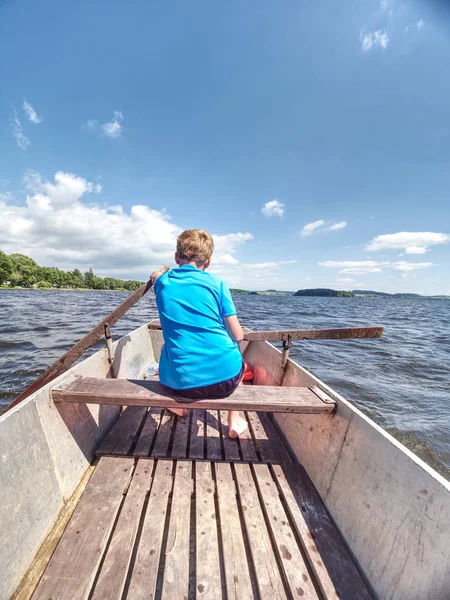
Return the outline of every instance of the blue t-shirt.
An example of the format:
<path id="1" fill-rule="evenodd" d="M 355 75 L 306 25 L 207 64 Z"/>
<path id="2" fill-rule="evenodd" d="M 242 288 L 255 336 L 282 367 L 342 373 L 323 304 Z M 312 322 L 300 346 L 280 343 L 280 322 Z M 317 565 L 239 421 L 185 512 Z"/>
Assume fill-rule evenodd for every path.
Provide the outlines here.
<path id="1" fill-rule="evenodd" d="M 176 390 L 190 389 L 222 382 L 234 377 L 238 374 L 242 366 L 242 359 L 238 344 L 229 336 L 222 318 L 237 314 L 229 289 L 225 283 L 215 276 L 192 265 L 183 265 L 170 270 L 155 281 L 154 288 L 165 343 L 161 355 L 159 367 L 159 375 L 161 383 Z"/>

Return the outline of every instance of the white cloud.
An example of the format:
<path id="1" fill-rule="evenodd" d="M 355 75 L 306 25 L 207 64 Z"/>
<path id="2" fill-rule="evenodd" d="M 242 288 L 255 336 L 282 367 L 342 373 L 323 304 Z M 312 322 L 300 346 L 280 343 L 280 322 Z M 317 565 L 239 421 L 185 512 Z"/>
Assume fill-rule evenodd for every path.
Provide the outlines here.
<path id="1" fill-rule="evenodd" d="M 342 269 L 337 272 L 344 275 L 363 275 L 371 273 L 382 273 L 384 269 L 390 269 L 405 273 L 428 268 L 435 266 L 435 264 L 430 262 L 418 263 L 410 263 L 406 261 L 396 261 L 398 262 L 382 261 L 324 261 L 317 264 L 322 267 Z"/>
<path id="2" fill-rule="evenodd" d="M 321 227 L 325 224 L 325 220 L 319 220 L 312 222 L 305 225 L 300 232 L 300 236 L 302 237 L 306 237 L 311 235 L 315 232 L 314 231 Z"/>
<path id="3" fill-rule="evenodd" d="M 405 249 L 405 253 L 408 254 L 424 254 L 429 251 L 429 248 L 428 248 L 424 246 L 411 246 L 413 247 L 408 247 Z M 401 253 L 399 256 L 402 255 Z"/>
<path id="4" fill-rule="evenodd" d="M 338 222 L 328 221 L 321 219 L 314 222 L 306 224 L 299 233 L 302 238 L 307 237 L 313 234 L 329 232 L 334 231 L 338 231 L 343 229 L 347 226 L 347 222 L 342 220 Z"/>
<path id="5" fill-rule="evenodd" d="M 263 207 L 261 211 L 263 215 L 267 217 L 274 216 L 278 216 L 283 217 L 285 209 L 285 204 L 282 203 L 275 199 L 274 200 L 266 202 Z"/>
<path id="6" fill-rule="evenodd" d="M 111 139 L 115 139 L 121 136 L 122 131 L 122 127 L 123 115 L 121 111 L 116 110 L 113 114 L 113 121 L 102 124 L 102 130 L 105 135 Z"/>
<path id="7" fill-rule="evenodd" d="M 405 261 L 399 261 L 391 264 L 392 270 L 403 272 L 410 272 L 423 269 L 428 268 L 435 266 L 433 262 L 415 263 L 409 263 Z"/>
<path id="8" fill-rule="evenodd" d="M 416 24 L 417 29 L 419 30 L 423 29 L 423 28 L 425 24 L 423 20 L 421 18 Z"/>
<path id="9" fill-rule="evenodd" d="M 355 279 L 347 277 L 342 277 L 344 278 L 336 278 L 336 281 L 340 283 L 354 283 L 355 281 Z"/>
<path id="10" fill-rule="evenodd" d="M 29 255 L 42 265 L 53 265 L 69 269 L 77 267 L 84 269 L 91 267 L 101 275 L 112 274 L 117 276 L 146 278 L 151 268 L 173 263 L 176 237 L 183 230 L 163 211 L 153 209 L 145 205 L 134 205 L 128 211 L 117 205 L 108 206 L 86 201 L 88 194 L 99 194 L 102 190 L 101 186 L 70 173 L 57 172 L 53 182 L 45 180 L 38 173 L 31 173 L 24 179 L 28 193 L 25 205 L 15 205 L 10 197 L 0 199 L 0 248 L 8 253 L 19 252 Z M 214 236 L 216 249 L 213 258 L 214 264 L 236 270 L 237 259 L 233 255 L 239 246 L 253 237 L 250 233 L 234 233 Z"/>
<path id="11" fill-rule="evenodd" d="M 378 47 L 385 50 L 389 44 L 389 40 L 390 41 L 388 32 L 385 29 L 372 32 L 367 32 L 364 28 L 360 33 L 361 47 L 363 52 L 367 52 L 373 48 Z"/>
<path id="12" fill-rule="evenodd" d="M 30 144 L 30 140 L 23 132 L 22 124 L 18 117 L 16 110 L 13 107 L 13 116 L 10 121 L 11 122 L 12 132 L 18 146 L 23 150 L 27 150 Z"/>
<path id="13" fill-rule="evenodd" d="M 328 227 L 328 231 L 335 231 L 344 229 L 347 225 L 347 222 L 343 220 Z"/>
<path id="14" fill-rule="evenodd" d="M 377 236 L 366 245 L 366 250 L 370 251 L 394 249 L 402 249 L 408 254 L 423 254 L 428 250 L 429 246 L 447 243 L 450 241 L 450 235 L 448 234 L 433 232 L 397 232 L 399 233 L 381 235 Z"/>
<path id="15" fill-rule="evenodd" d="M 0 193 L 0 203 L 1 201 L 5 202 L 10 201 L 13 199 L 11 192 L 7 192 L 3 193 Z"/>
<path id="16" fill-rule="evenodd" d="M 86 123 L 82 125 L 82 129 L 94 131 L 92 130 L 95 130 L 98 124 L 98 121 L 94 119 L 91 119 L 86 122 Z"/>
<path id="17" fill-rule="evenodd" d="M 23 105 L 23 109 L 27 115 L 28 119 L 34 124 L 38 124 L 42 122 L 42 118 L 38 116 L 37 112 L 35 110 L 29 103 L 24 100 Z"/>
<path id="18" fill-rule="evenodd" d="M 104 135 L 112 139 L 116 139 L 122 136 L 123 128 L 122 122 L 123 120 L 123 112 L 116 110 L 113 113 L 113 117 L 110 122 L 106 122 L 100 125 L 98 119 L 90 119 L 81 126 L 83 130 L 91 131 L 95 131 L 99 128 Z"/>

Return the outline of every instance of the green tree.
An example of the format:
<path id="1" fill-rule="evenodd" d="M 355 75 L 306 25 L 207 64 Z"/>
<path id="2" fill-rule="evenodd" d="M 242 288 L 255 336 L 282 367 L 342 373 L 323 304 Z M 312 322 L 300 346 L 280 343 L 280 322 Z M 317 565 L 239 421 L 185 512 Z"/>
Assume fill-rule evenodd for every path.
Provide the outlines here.
<path id="1" fill-rule="evenodd" d="M 15 285 L 20 285 L 27 286 L 36 283 L 37 279 L 37 274 L 38 266 L 36 262 L 32 259 L 22 254 L 11 254 L 9 257 L 12 264 L 12 270 L 20 274 L 18 281 Z"/>
<path id="2" fill-rule="evenodd" d="M 92 285 L 94 277 L 95 277 L 93 272 L 92 268 L 87 272 L 85 272 L 84 277 L 84 283 L 86 286 L 86 287 L 91 289 L 93 287 Z"/>
<path id="3" fill-rule="evenodd" d="M 0 250 L 0 284 L 1 284 L 9 280 L 13 270 L 12 262 L 7 254 Z"/>
<path id="4" fill-rule="evenodd" d="M 83 287 L 84 283 L 83 275 L 79 269 L 74 269 L 72 272 L 72 284 L 76 287 Z"/>

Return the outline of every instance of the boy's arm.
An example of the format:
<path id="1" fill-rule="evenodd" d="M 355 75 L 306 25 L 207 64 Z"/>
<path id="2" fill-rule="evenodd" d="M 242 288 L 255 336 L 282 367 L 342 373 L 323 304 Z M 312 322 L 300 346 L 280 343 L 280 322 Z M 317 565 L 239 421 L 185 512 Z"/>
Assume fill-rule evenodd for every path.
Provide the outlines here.
<path id="1" fill-rule="evenodd" d="M 237 315 L 231 315 L 233 316 L 224 317 L 223 320 L 226 328 L 230 336 L 234 341 L 238 343 L 242 342 L 244 334 L 243 335 L 243 330 L 238 319 Z"/>

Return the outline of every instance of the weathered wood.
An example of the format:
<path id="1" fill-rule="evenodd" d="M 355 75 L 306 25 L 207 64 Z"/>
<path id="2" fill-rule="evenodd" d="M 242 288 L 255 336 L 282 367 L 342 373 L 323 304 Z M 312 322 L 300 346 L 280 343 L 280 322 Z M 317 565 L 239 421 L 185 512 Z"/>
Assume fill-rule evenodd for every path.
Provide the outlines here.
<path id="1" fill-rule="evenodd" d="M 176 417 L 176 426 L 171 454 L 172 458 L 185 458 L 187 455 L 187 451 L 189 428 L 189 421 L 191 416 L 189 413 L 184 417 Z"/>
<path id="2" fill-rule="evenodd" d="M 133 458 L 101 458 L 52 558 L 33 595 L 33 600 L 46 600 L 53 598 L 60 600 L 84 600 L 88 595 L 93 582 L 122 499 L 122 495 L 133 468 Z"/>
<path id="3" fill-rule="evenodd" d="M 364 338 L 364 339 L 381 337 L 384 327 L 380 326 L 374 327 L 352 328 L 315 329 L 293 330 L 282 330 L 252 331 L 244 333 L 244 340 L 251 341 L 275 341 L 300 340 L 349 339 Z"/>
<path id="4" fill-rule="evenodd" d="M 290 463 L 292 461 L 286 449 L 274 427 L 270 422 L 267 416 L 262 413 L 249 412 L 248 415 L 255 442 L 260 456 L 263 462 L 276 464 L 286 462 Z"/>
<path id="5" fill-rule="evenodd" d="M 350 600 L 370 600 L 372 597 L 362 579 L 336 526 L 330 517 L 325 507 L 304 468 L 300 464 L 284 465 L 281 469 L 274 467 L 278 482 L 286 487 L 283 483 L 283 474 L 286 478 L 288 484 L 295 498 L 295 503 L 301 507 L 304 520 L 311 533 L 308 544 L 312 552 L 318 551 L 321 561 L 328 572 L 340 597 Z M 289 496 L 283 488 L 283 492 L 287 501 Z M 287 506 L 293 506 L 291 501 Z"/>
<path id="6" fill-rule="evenodd" d="M 233 439 L 229 437 L 228 414 L 226 411 L 220 411 L 221 429 L 222 438 L 223 444 L 224 449 L 225 459 L 231 461 L 236 461 L 240 459 L 239 447 L 237 439 Z"/>
<path id="7" fill-rule="evenodd" d="M 279 460 L 275 462 L 287 463 L 292 463 L 292 459 L 283 441 L 277 431 L 269 415 L 263 412 L 258 412 L 256 416 L 264 430 L 269 440 L 269 444 Z M 264 455 L 264 450 L 262 450 L 260 454 Z"/>
<path id="8" fill-rule="evenodd" d="M 196 575 L 196 590 L 198 599 L 217 600 L 222 600 L 222 588 L 217 527 L 217 517 L 214 500 L 215 484 L 212 478 L 210 462 L 196 461 Z"/>
<path id="9" fill-rule="evenodd" d="M 69 369 L 84 352 L 104 336 L 105 330 L 105 324 L 112 326 L 137 302 L 150 290 L 153 284 L 150 279 L 130 296 L 69 350 L 65 353 L 44 373 L 16 398 L 1 414 L 3 414 L 42 387 L 50 382 Z M 168 266 L 163 269 L 168 270 Z"/>
<path id="10" fill-rule="evenodd" d="M 222 459 L 221 439 L 219 418 L 217 411 L 206 411 L 206 431 L 207 453 L 207 458 L 212 460 L 217 459 Z"/>
<path id="11" fill-rule="evenodd" d="M 253 595 L 249 571 L 236 497 L 236 490 L 230 465 L 226 463 L 219 463 L 215 465 L 216 471 L 222 541 L 227 593 L 227 600 L 253 600 Z"/>
<path id="12" fill-rule="evenodd" d="M 157 578 L 167 510 L 169 494 L 172 488 L 172 461 L 159 460 L 156 467 L 144 522 L 134 565 L 132 571 L 127 597 L 134 600 L 147 600 L 155 597 Z"/>
<path id="13" fill-rule="evenodd" d="M 153 441 L 159 427 L 161 416 L 161 409 L 151 408 L 147 414 L 146 421 L 141 431 L 138 441 L 134 450 L 133 455 L 137 457 L 147 457 L 149 456 Z"/>
<path id="14" fill-rule="evenodd" d="M 142 408 L 134 407 L 127 407 L 122 413 L 100 445 L 96 452 L 97 456 L 112 455 L 116 446 L 120 441 L 122 437 L 136 422 L 136 417 L 141 418 L 141 412 Z"/>
<path id="15" fill-rule="evenodd" d="M 255 464 L 253 467 L 255 471 L 257 483 L 263 502 L 263 506 L 274 541 L 278 550 L 279 557 L 293 598 L 301 597 L 307 600 L 317 600 L 318 596 L 310 577 L 299 547 L 294 536 L 285 511 L 281 503 L 276 485 L 273 480 L 267 465 Z"/>
<path id="16" fill-rule="evenodd" d="M 191 433 L 190 437 L 189 456 L 190 458 L 203 459 L 205 455 L 204 451 L 205 445 L 205 410 L 197 410 L 192 410 Z"/>
<path id="17" fill-rule="evenodd" d="M 148 329 L 151 330 L 162 330 L 161 324 L 159 319 L 156 319 L 148 323 Z"/>
<path id="18" fill-rule="evenodd" d="M 248 428 L 239 436 L 239 444 L 241 449 L 243 460 L 248 461 L 255 462 L 260 460 L 257 454 L 254 442 L 251 434 L 248 414 L 244 413 L 248 424 Z"/>
<path id="19" fill-rule="evenodd" d="M 235 470 L 246 530 L 255 569 L 258 589 L 261 599 L 274 600 L 287 598 L 267 528 L 249 464 L 235 464 Z"/>
<path id="20" fill-rule="evenodd" d="M 239 386 L 233 394 L 227 398 L 221 399 L 205 399 L 193 401 L 173 393 L 158 382 L 145 380 L 109 379 L 71 375 L 52 390 L 53 401 L 57 401 L 115 405 L 140 406 L 149 406 L 165 408 L 205 408 L 213 410 L 221 409 L 232 410 L 261 410 L 270 412 L 309 413 L 320 414 L 332 412 L 334 408 L 334 404 L 325 403 L 307 387 L 251 386 Z"/>
<path id="21" fill-rule="evenodd" d="M 184 600 L 188 597 L 189 585 L 189 562 L 190 512 L 191 496 L 193 491 L 192 472 L 192 463 L 181 461 L 177 463 L 175 477 L 166 552 L 161 600 Z"/>
<path id="22" fill-rule="evenodd" d="M 153 465 L 153 460 L 140 459 L 138 462 L 112 537 L 92 596 L 90 600 L 120 600 L 123 593 L 139 523 L 146 495 L 150 488 Z"/>
<path id="23" fill-rule="evenodd" d="M 166 457 L 168 453 L 169 444 L 175 419 L 175 417 L 167 410 L 165 410 L 161 417 L 160 425 L 157 434 L 156 440 L 153 448 L 151 452 L 151 456 L 155 458 Z"/>
<path id="24" fill-rule="evenodd" d="M 145 407 L 129 407 L 133 409 L 133 418 L 129 419 L 127 426 L 122 432 L 122 434 L 119 440 L 115 446 L 112 452 L 113 455 L 128 455 L 135 441 L 140 427 L 143 421 L 146 416 L 147 410 Z"/>
<path id="25" fill-rule="evenodd" d="M 287 511 L 293 523 L 304 552 L 322 594 L 325 600 L 335 600 L 337 596 L 337 592 L 333 582 L 314 541 L 301 509 L 286 478 L 282 467 L 278 465 L 273 465 L 273 469 L 276 480 L 282 494 Z M 317 500 L 321 503 L 320 499 Z"/>

